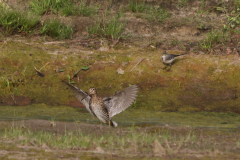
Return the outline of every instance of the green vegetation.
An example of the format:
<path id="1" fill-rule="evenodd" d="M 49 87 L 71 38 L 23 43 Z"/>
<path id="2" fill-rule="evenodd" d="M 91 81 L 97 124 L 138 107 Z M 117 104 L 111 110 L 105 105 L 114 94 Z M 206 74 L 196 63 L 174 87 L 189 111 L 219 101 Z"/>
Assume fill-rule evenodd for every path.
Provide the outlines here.
<path id="1" fill-rule="evenodd" d="M 87 30 L 90 36 L 104 37 L 114 39 L 118 39 L 123 36 L 121 34 L 128 20 L 121 20 L 125 23 L 119 22 L 119 12 L 124 11 L 121 9 L 128 7 L 127 11 L 131 11 L 136 17 L 141 18 L 147 19 L 151 22 L 164 22 L 168 18 L 170 18 L 171 7 L 167 6 L 167 9 L 165 9 L 167 5 L 161 2 L 154 4 L 143 1 L 133 0 L 129 0 L 127 4 L 119 7 L 115 7 L 114 12 L 111 11 L 111 8 L 116 4 L 113 2 L 106 2 L 102 5 L 98 4 L 93 4 L 86 0 L 77 1 L 73 0 L 64 0 L 60 1 L 56 0 L 31 0 L 29 3 L 29 7 L 26 8 L 24 13 L 21 11 L 13 9 L 8 6 L 5 1 L 1 2 L 0 6 L 2 14 L 0 18 L 0 25 L 4 26 L 5 33 L 13 33 L 14 31 L 26 33 L 33 32 L 39 33 L 38 31 L 54 37 L 55 39 L 56 34 L 50 34 L 51 31 L 46 31 L 47 22 L 43 23 L 46 25 L 41 26 L 39 22 L 42 17 L 37 17 L 34 15 L 52 15 L 52 14 L 64 16 L 74 16 L 78 15 L 87 16 L 93 16 L 97 14 L 97 13 L 101 13 L 104 15 L 98 20 L 99 16 L 93 17 L 92 25 L 88 25 Z M 215 7 L 215 8 L 223 13 L 227 18 L 227 22 L 222 22 L 230 37 L 239 39 L 237 35 L 238 30 L 238 26 L 240 22 L 239 17 L 240 4 L 239 0 L 235 0 L 230 4 L 234 4 L 233 7 L 224 2 Z M 213 48 L 215 44 L 220 44 L 217 42 L 209 42 L 209 39 L 215 41 L 216 41 L 217 37 L 215 31 L 213 33 L 208 35 L 208 38 L 200 43 L 200 47 L 203 49 L 209 49 Z M 71 38 L 74 31 L 70 28 L 66 29 L 59 24 L 60 27 L 52 27 L 55 28 L 60 28 L 59 31 L 66 30 L 70 30 L 63 34 L 69 33 L 71 35 L 67 37 L 60 34 L 56 35 L 62 39 L 67 38 Z M 203 10 L 208 10 L 205 12 L 211 12 L 212 8 L 209 9 L 209 6 L 206 6 L 206 0 L 201 0 L 201 6 L 199 6 L 198 10 L 200 9 L 201 14 L 204 14 Z M 176 4 L 168 2 L 173 6 L 188 7 L 188 0 L 178 0 Z M 102 10 L 99 12 L 99 8 Z M 62 17 L 58 17 L 58 18 L 62 19 Z"/>
<path id="2" fill-rule="evenodd" d="M 201 0 L 201 4 L 202 10 L 204 9 L 205 5 L 205 0 Z"/>
<path id="3" fill-rule="evenodd" d="M 5 128 L 5 130 L 0 132 L 0 136 L 1 144 L 10 141 L 14 141 L 14 146 L 18 145 L 23 147 L 32 146 L 36 148 L 40 148 L 56 150 L 64 149 L 81 151 L 96 152 L 104 154 L 113 154 L 124 157 L 127 155 L 133 157 L 151 156 L 158 157 L 164 157 L 168 156 L 172 158 L 186 156 L 186 154 L 211 155 L 217 153 L 221 155 L 230 155 L 233 153 L 237 153 L 240 148 L 238 144 L 239 136 L 233 133 L 231 134 L 221 131 L 216 132 L 208 130 L 194 129 L 189 128 L 173 130 L 174 129 L 154 128 L 147 128 L 142 130 L 133 126 L 127 129 L 123 128 L 109 131 L 108 128 L 101 129 L 97 132 L 92 132 L 90 133 L 80 129 L 73 131 L 65 130 L 65 132 L 56 134 L 54 133 L 44 131 L 34 132 L 27 128 L 23 125 L 19 126 L 14 126 L 10 128 Z M 225 138 L 229 139 L 227 144 Z M 214 136 L 209 137 L 210 133 Z M 108 130 L 107 132 L 103 132 L 103 130 Z M 220 135 L 222 139 L 218 139 Z M 101 131 L 101 134 L 97 133 Z"/>
<path id="4" fill-rule="evenodd" d="M 148 21 L 152 21 L 163 22 L 168 16 L 169 18 L 169 12 L 163 8 L 159 7 L 161 6 L 155 7 L 151 6 L 153 7 L 151 7 L 148 9 L 146 19 L 150 20 Z"/>
<path id="5" fill-rule="evenodd" d="M 60 131 L 56 133 L 29 129 L 25 126 L 8 128 L 4 126 L 0 127 L 0 141 L 14 144 L 54 150 L 64 149 L 78 152 L 82 151 L 91 152 L 101 151 L 107 155 L 136 155 L 153 157 L 163 153 L 163 158 L 189 158 L 189 154 L 216 156 L 222 156 L 226 154 L 240 154 L 240 137 L 235 135 L 234 131 L 238 129 L 240 122 L 239 94 L 240 89 L 239 82 L 240 76 L 238 60 L 240 36 L 240 1 L 219 1 L 201 0 L 197 2 L 185 0 L 165 1 L 144 1 L 140 0 L 120 1 L 104 0 L 100 2 L 87 0 L 59 0 L 0 1 L 0 111 L 0 116 L 2 121 L 41 119 L 49 120 L 48 129 Z M 132 84 L 139 85 L 139 95 L 136 101 L 124 112 L 116 116 L 112 119 L 120 124 L 118 128 L 109 128 L 105 125 L 101 126 L 99 121 L 91 117 L 85 108 L 73 108 L 81 106 L 67 86 L 63 84 L 61 80 L 66 80 L 85 91 L 94 86 L 102 97 L 113 95 L 117 90 L 121 90 Z M 162 70 L 161 53 L 165 48 L 171 54 L 191 53 L 177 58 L 169 73 Z M 75 130 L 58 130 L 58 121 L 73 122 L 75 126 L 89 124 L 92 130 L 79 129 Z M 206 134 L 199 127 L 210 127 L 214 129 L 219 129 L 215 132 L 208 130 Z M 165 125 L 158 130 L 155 129 L 156 125 Z M 133 124 L 142 128 L 129 128 Z M 0 149 L 7 150 L 3 142 Z M 125 74 L 117 74 L 120 68 Z M 179 131 L 179 126 L 186 126 L 183 130 Z M 188 129 L 188 125 L 199 129 Z M 5 157 L 5 159 L 14 159 L 14 157 Z M 42 74 L 35 73 L 38 69 Z"/>
<path id="6" fill-rule="evenodd" d="M 189 0 L 178 0 L 178 5 L 179 7 L 183 7 L 187 5 L 188 1 Z M 202 0 L 201 2 L 203 2 Z"/>
<path id="7" fill-rule="evenodd" d="M 70 0 L 60 0 L 62 1 L 56 0 L 32 0 L 30 3 L 30 7 L 33 13 L 40 15 L 47 14 L 59 14 L 59 13 L 64 16 L 76 15 L 79 14 L 85 16 L 89 16 L 93 15 L 97 13 L 98 9 L 97 7 L 87 6 L 84 1 L 76 2 L 76 3 Z"/>
<path id="8" fill-rule="evenodd" d="M 0 8 L 1 15 L 0 16 L 0 23 L 4 28 L 6 33 L 10 34 L 14 32 L 24 32 L 24 34 L 34 32 L 36 28 L 41 30 L 40 33 L 46 35 L 56 38 L 63 39 L 72 38 L 73 33 L 73 29 L 70 25 L 66 26 L 67 25 L 62 24 L 60 19 L 51 19 L 44 22 L 43 26 L 39 26 L 40 19 L 37 15 L 50 14 L 48 13 L 56 14 L 60 13 L 65 16 L 76 15 L 90 16 L 96 14 L 99 8 L 95 7 L 88 6 L 82 1 L 76 8 L 70 0 L 59 1 L 57 0 L 45 0 L 41 1 L 37 0 L 32 0 L 30 3 L 30 7 L 32 12 L 22 12 L 15 9 L 10 9 L 5 3 L 1 3 Z"/>
<path id="9" fill-rule="evenodd" d="M 14 31 L 29 33 L 39 22 L 39 18 L 33 15 L 32 15 L 15 10 L 11 10 L 0 8 L 1 15 L 0 16 L 0 25 L 2 25 L 6 31 L 6 33 L 12 34 Z"/>
<path id="10" fill-rule="evenodd" d="M 231 11 L 231 14 L 228 14 L 227 9 L 223 7 L 217 7 L 218 10 L 223 12 L 227 18 L 227 24 L 225 25 L 224 26 L 225 29 L 233 28 L 237 27 L 235 26 L 240 24 L 240 6 L 236 5 L 238 6 L 236 11 L 234 10 Z"/>
<path id="11" fill-rule="evenodd" d="M 86 28 L 90 36 L 96 36 L 100 37 L 109 38 L 113 40 L 116 40 L 124 36 L 121 35 L 121 34 L 125 26 L 125 23 L 121 22 L 120 19 L 121 15 L 120 12 L 117 16 L 111 19 L 107 22 L 106 22 L 103 20 L 96 22 L 95 24 L 90 26 Z"/>
<path id="12" fill-rule="evenodd" d="M 181 126 L 204 127 L 209 127 L 223 129 L 221 130 L 227 129 L 236 130 L 240 124 L 240 118 L 237 113 L 215 113 L 203 111 L 199 112 L 189 113 L 187 109 L 185 113 L 183 108 L 179 108 L 183 111 L 175 112 L 158 112 L 159 105 L 158 107 L 154 102 L 156 109 L 148 109 L 141 106 L 143 102 L 141 102 L 145 96 L 139 97 L 136 103 L 129 108 L 125 111 L 113 117 L 113 120 L 119 123 L 119 127 L 128 127 L 134 124 L 136 126 L 150 126 L 155 125 L 170 124 L 174 126 Z M 31 105 L 14 107 L 16 106 L 0 106 L 1 111 L 0 116 L 0 120 L 7 121 L 11 121 L 38 119 L 50 120 L 52 125 L 53 124 L 58 121 L 75 122 L 79 122 L 91 124 L 101 125 L 100 121 L 92 116 L 85 108 L 76 108 L 58 105 L 54 106 L 51 104 L 47 105 L 43 104 L 33 104 Z M 51 90 L 56 90 L 54 86 L 53 86 L 49 92 L 57 95 L 52 95 L 52 101 L 64 92 L 69 91 L 67 90 L 61 91 L 61 89 L 58 90 L 59 93 L 52 91 Z M 61 99 L 67 99 L 69 98 L 61 97 Z M 103 124 L 104 127 L 108 127 L 107 125 Z M 37 93 L 31 92 L 35 95 Z M 36 98 L 38 100 L 38 94 Z M 60 99 L 59 102 L 63 102 Z M 48 89 L 46 86 L 46 90 Z"/>
<path id="13" fill-rule="evenodd" d="M 182 112 L 195 111 L 207 111 L 230 112 L 239 113 L 237 94 L 240 73 L 236 71 L 240 68 L 232 62 L 229 55 L 229 59 L 222 57 L 216 59 L 208 55 L 199 59 L 199 57 L 191 56 L 186 55 L 172 66 L 171 72 L 164 72 L 161 68 L 164 66 L 160 62 L 159 51 L 145 51 L 139 56 L 139 50 L 134 47 L 123 50 L 112 50 L 103 52 L 96 50 L 91 56 L 94 58 L 88 58 L 88 52 L 73 52 L 61 44 L 52 45 L 41 42 L 31 45 L 10 41 L 5 44 L 0 41 L 1 51 L 0 65 L 3 69 L 0 70 L 2 77 L 0 80 L 0 97 L 9 97 L 16 100 L 13 96 L 22 95 L 32 98 L 34 103 L 61 104 L 68 103 L 68 101 L 77 101 L 67 87 L 62 84 L 61 80 L 65 79 L 75 83 L 76 86 L 80 86 L 82 90 L 86 91 L 93 86 L 97 87 L 100 95 L 111 95 L 120 90 L 128 86 L 128 84 L 136 84 L 142 87 L 139 94 L 144 97 L 139 96 L 135 105 L 135 109 L 147 109 L 157 111 L 177 111 Z M 130 73 L 131 69 L 139 62 L 136 58 L 146 57 L 150 55 L 149 60 L 145 60 Z M 122 64 L 122 62 L 128 62 L 129 64 L 121 67 L 126 72 L 122 75 L 118 75 L 117 70 Z M 46 77 L 41 77 L 36 74 L 35 67 L 43 73 Z M 91 66 L 87 71 L 80 68 Z M 111 60 L 111 65 L 106 68 L 106 64 Z M 64 52 L 63 54 L 54 55 L 59 51 Z M 114 59 L 112 55 L 121 55 Z M 1 100 L 4 106 L 7 100 Z M 179 54 L 173 51 L 167 51 L 170 53 Z M 40 45 L 44 48 L 35 47 Z M 151 61 L 152 66 L 148 65 Z M 173 44 L 178 45 L 175 41 Z M 82 70 L 75 75 L 80 69 Z M 142 71 L 140 75 L 139 71 Z M 216 61 L 216 63 L 211 62 Z"/>
<path id="14" fill-rule="evenodd" d="M 50 36 L 54 38 L 64 39 L 71 38 L 72 38 L 73 32 L 73 30 L 71 26 L 67 26 L 63 24 L 62 24 L 60 19 L 52 19 L 50 20 L 45 22 L 43 26 L 43 28 L 41 32 L 41 34 L 45 34 Z"/>
<path id="15" fill-rule="evenodd" d="M 0 16 L 0 23 L 4 28 L 6 33 L 10 34 L 14 32 L 22 32 L 25 34 L 32 32 L 37 28 L 39 28 L 40 22 L 39 24 L 40 20 L 39 17 L 34 15 L 30 13 L 17 11 L 16 9 L 8 9 L 0 8 L 0 12 L 2 13 Z M 67 26 L 61 23 L 59 19 L 52 19 L 45 22 L 42 29 L 41 34 L 45 34 L 50 36 L 54 38 L 64 39 L 69 38 L 71 38 L 73 34 L 73 30 L 71 26 Z"/>
<path id="16" fill-rule="evenodd" d="M 103 148 L 109 151 L 116 151 L 122 148 L 121 152 L 124 152 L 123 148 L 127 148 L 133 145 L 147 145 L 147 147 L 142 150 L 146 153 L 151 149 L 150 145 L 152 144 L 155 139 L 161 136 L 157 134 L 145 134 L 147 133 L 137 134 L 134 130 L 128 134 L 121 136 L 114 134 L 110 132 L 109 134 L 96 136 L 97 135 L 87 134 L 80 130 L 75 133 L 69 131 L 62 135 L 58 134 L 59 135 L 55 136 L 51 133 L 42 131 L 37 133 L 32 132 L 32 131 L 14 127 L 10 129 L 5 129 L 5 133 L 1 133 L 0 138 L 18 140 L 19 137 L 22 137 L 21 142 L 22 145 L 27 144 L 25 145 L 29 145 L 32 143 L 37 146 L 41 146 L 44 144 L 51 148 L 56 149 L 93 149 L 98 146 Z"/>
<path id="17" fill-rule="evenodd" d="M 145 5 L 145 1 L 140 2 L 136 1 L 131 1 L 133 0 L 129 1 L 129 9 L 130 11 L 136 13 L 134 12 L 138 12 L 143 13 L 147 8 L 146 3 Z"/>
<path id="18" fill-rule="evenodd" d="M 228 35 L 229 37 L 228 33 L 226 33 L 218 31 L 217 32 L 211 31 L 212 32 L 208 32 L 207 38 L 202 42 L 204 43 L 201 43 L 201 47 L 204 49 L 206 49 L 210 51 L 214 45 L 219 44 L 223 44 L 227 42 L 229 38 Z"/>
<path id="19" fill-rule="evenodd" d="M 70 1 L 68 2 L 64 2 L 66 3 L 62 5 L 65 6 L 61 8 L 61 12 L 63 16 L 67 16 L 76 15 L 77 12 L 76 12 L 74 4 L 75 5 L 74 3 L 70 3 Z"/>
<path id="20" fill-rule="evenodd" d="M 215 23 L 218 28 L 212 26 L 208 27 L 208 22 L 203 19 L 211 20 L 206 13 L 199 14 L 194 12 L 190 14 L 187 20 L 179 26 L 179 22 L 173 23 L 173 17 L 169 18 L 168 23 L 161 25 L 154 23 L 164 21 L 168 12 L 168 7 L 159 4 L 151 7 L 152 4 L 146 3 L 142 3 L 134 1 L 133 6 L 138 7 L 142 4 L 146 7 L 141 14 L 137 8 L 135 12 L 129 14 L 130 18 L 136 20 L 132 25 L 128 22 L 127 13 L 119 13 L 117 7 L 112 4 L 117 10 L 112 13 L 110 9 L 101 11 L 103 15 L 89 18 L 84 18 L 84 20 L 90 19 L 88 23 L 77 26 L 80 22 L 72 17 L 62 17 L 55 15 L 38 17 L 25 12 L 19 10 L 3 8 L 0 17 L 1 30 L 8 34 L 12 33 L 23 32 L 31 36 L 37 35 L 50 36 L 56 39 L 64 39 L 73 37 L 73 27 L 85 36 L 94 37 L 101 37 L 118 42 L 120 38 L 124 37 L 123 32 L 137 34 L 128 39 L 137 38 L 135 42 L 140 44 L 136 48 L 135 44 L 122 51 L 110 51 L 102 52 L 95 50 L 91 58 L 83 52 L 76 52 L 69 49 L 70 41 L 63 44 L 39 48 L 35 46 L 40 44 L 46 46 L 47 42 L 31 43 L 32 45 L 10 41 L 6 41 L 4 36 L 0 42 L 1 52 L 0 64 L 2 68 L 0 72 L 2 76 L 0 80 L 0 93 L 1 97 L 10 97 L 14 100 L 14 96 L 21 95 L 25 95 L 34 99 L 34 102 L 41 103 L 59 103 L 65 101 L 70 94 L 65 87 L 65 92 L 60 92 L 63 86 L 58 83 L 63 79 L 68 79 L 71 83 L 80 84 L 84 84 L 82 89 L 87 91 L 89 87 L 93 85 L 98 87 L 100 91 L 106 90 L 112 94 L 118 89 L 126 87 L 126 83 L 137 84 L 143 87 L 145 98 L 140 97 L 134 105 L 136 109 L 144 107 L 160 111 L 207 111 L 232 112 L 239 113 L 237 97 L 237 92 L 240 88 L 235 88 L 239 82 L 236 81 L 239 77 L 237 64 L 223 58 L 219 64 L 211 63 L 211 61 L 216 61 L 211 57 L 207 57 L 204 63 L 197 58 L 191 57 L 191 61 L 188 61 L 189 57 L 176 62 L 177 69 L 167 74 L 161 70 L 160 55 L 161 48 L 176 48 L 184 50 L 189 42 L 187 35 L 194 36 L 196 32 L 195 40 L 189 44 L 193 52 L 197 52 L 201 50 L 213 52 L 219 46 L 223 48 L 219 53 L 224 54 L 237 53 L 236 47 L 239 41 L 239 30 L 237 22 L 238 18 L 231 20 L 236 20 L 235 27 L 231 27 L 233 21 L 229 24 L 228 18 L 220 24 Z M 171 37 L 164 40 L 157 31 L 165 31 L 169 32 L 174 31 L 174 35 L 180 35 L 181 30 L 189 31 L 186 25 L 190 22 L 195 25 L 190 27 L 192 30 L 186 34 L 184 41 L 179 38 Z M 101 44 L 99 38 L 85 40 L 81 39 L 79 45 L 90 48 L 99 49 Z M 136 13 L 140 13 L 143 17 L 149 15 L 149 18 L 153 23 L 131 17 Z M 137 64 L 136 59 L 142 56 L 149 58 L 139 64 L 133 72 L 129 71 Z M 43 72 L 46 76 L 43 78 L 36 75 L 35 67 Z M 125 71 L 123 75 L 119 76 L 116 71 L 120 66 Z M 93 5 L 81 2 L 82 8 L 86 8 Z M 76 20 L 73 26 L 64 25 L 72 21 Z M 199 81 L 203 87 L 196 86 L 194 81 Z M 143 44 L 140 38 L 133 37 L 139 35 L 147 44 Z M 81 70 L 82 66 L 91 68 L 87 70 Z M 235 17 L 239 16 L 237 8 L 235 11 Z M 118 48 L 124 48 L 120 41 Z M 152 32 L 154 28 L 158 29 L 155 34 Z M 60 50 L 65 53 L 65 56 L 59 53 Z M 128 65 L 122 65 L 122 62 L 128 62 Z M 144 51 L 138 49 L 139 46 L 143 47 Z M 112 63 L 107 67 L 101 63 L 107 64 Z M 92 15 L 83 9 L 84 13 Z M 146 36 L 141 34 L 146 34 L 149 36 L 146 40 Z M 152 46 L 152 50 L 145 49 Z M 156 49 L 159 43 L 160 50 Z M 118 85 L 113 87 L 113 82 Z M 45 84 L 44 88 L 39 84 Z M 183 93 L 189 96 L 183 97 Z M 219 101 L 214 100 L 217 96 Z M 220 83 L 209 83 L 215 81 Z M 227 73 L 222 74 L 226 69 Z M 59 10 L 62 14 L 61 6 Z M 227 15 L 224 11 L 222 15 Z M 226 30 L 222 27 L 226 25 Z M 55 64 L 54 59 L 58 60 Z M 51 64 L 44 67 L 47 63 Z M 80 70 L 81 73 L 75 74 Z M 227 16 L 233 16 L 232 13 Z M 193 23 L 198 20 L 199 23 Z M 207 31 L 210 27 L 212 30 Z M 176 78 L 176 81 L 171 79 Z M 125 6 L 129 7 L 127 3 Z M 229 50 L 226 51 L 227 46 Z"/>
<path id="21" fill-rule="evenodd" d="M 224 45 L 227 43 L 232 42 L 230 43 L 234 42 L 237 46 L 237 44 L 240 38 L 238 35 L 239 30 L 237 26 L 239 26 L 240 22 L 240 2 L 239 0 L 235 0 L 234 3 L 236 5 L 235 10 L 230 10 L 230 8 L 227 8 L 224 2 L 222 7 L 217 7 L 217 10 L 222 12 L 227 18 L 227 22 L 226 20 L 223 24 L 223 28 L 222 28 L 219 30 L 213 30 L 209 32 L 208 33 L 206 39 L 202 40 L 204 41 L 200 43 L 200 46 L 204 49 L 211 50 L 215 45 L 219 44 L 223 46 Z M 202 0 L 202 6 L 204 6 L 205 2 L 204 4 Z M 224 29 L 225 31 L 222 30 Z"/>
<path id="22" fill-rule="evenodd" d="M 146 1 L 138 2 L 140 1 L 129 1 L 129 10 L 132 12 L 137 14 L 135 16 L 138 18 L 144 18 L 152 22 L 162 22 L 170 15 L 168 11 L 159 5 L 158 6 L 148 5 L 144 2 Z M 143 13 L 144 14 L 139 14 L 139 13 Z"/>
<path id="23" fill-rule="evenodd" d="M 76 8 L 76 13 L 83 16 L 92 16 L 98 13 L 99 8 L 95 6 L 88 6 L 84 3 L 83 2 L 82 0 L 81 2 Z"/>
<path id="24" fill-rule="evenodd" d="M 40 15 L 51 13 L 56 14 L 58 14 L 58 12 L 61 12 L 62 14 L 67 16 L 72 14 L 72 12 L 74 9 L 74 4 L 69 1 L 71 0 L 60 0 L 62 1 L 56 0 L 32 0 L 30 3 L 30 7 L 33 12 L 34 13 Z"/>
<path id="25" fill-rule="evenodd" d="M 9 7 L 7 3 L 3 0 L 0 0 L 0 9 L 5 9 L 3 10 L 7 9 L 5 10 L 9 9 Z"/>

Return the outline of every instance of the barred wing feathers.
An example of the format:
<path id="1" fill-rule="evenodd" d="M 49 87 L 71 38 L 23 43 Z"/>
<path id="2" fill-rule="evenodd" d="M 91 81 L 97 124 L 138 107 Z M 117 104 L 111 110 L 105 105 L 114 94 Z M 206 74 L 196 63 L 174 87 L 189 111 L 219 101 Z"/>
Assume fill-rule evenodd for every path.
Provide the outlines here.
<path id="1" fill-rule="evenodd" d="M 119 113 L 120 113 L 130 106 L 136 99 L 137 97 L 138 87 L 135 85 L 133 85 L 119 92 L 118 90 L 112 97 L 108 97 L 104 98 L 104 103 L 109 113 L 109 116 L 110 118 Z"/>
<path id="2" fill-rule="evenodd" d="M 89 102 L 91 98 L 92 97 L 88 96 L 87 95 L 87 93 L 76 87 L 70 84 L 65 81 L 62 81 L 66 84 L 67 84 L 70 89 L 73 93 L 74 96 L 81 102 L 82 102 L 82 103 L 91 114 L 93 115 L 93 114 L 89 107 Z M 88 97 L 84 98 L 86 95 Z M 83 97 L 84 99 L 82 100 Z"/>

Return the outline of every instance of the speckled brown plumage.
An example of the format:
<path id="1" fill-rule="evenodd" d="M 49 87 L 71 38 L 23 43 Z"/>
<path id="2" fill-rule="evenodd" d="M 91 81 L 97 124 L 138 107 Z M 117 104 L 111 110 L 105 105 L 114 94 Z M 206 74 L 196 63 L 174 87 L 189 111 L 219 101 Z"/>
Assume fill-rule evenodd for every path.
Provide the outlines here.
<path id="1" fill-rule="evenodd" d="M 112 126 L 117 127 L 117 123 L 111 120 L 112 117 L 117 114 L 120 113 L 130 106 L 136 99 L 138 90 L 138 88 L 135 84 L 127 88 L 122 91 L 118 91 L 112 96 L 103 98 L 98 96 L 95 88 L 91 88 L 89 89 L 89 93 L 87 93 L 76 87 L 64 81 L 63 82 L 67 84 L 73 93 L 76 98 L 83 103 L 88 111 L 94 116 L 104 123 L 108 124 Z"/>

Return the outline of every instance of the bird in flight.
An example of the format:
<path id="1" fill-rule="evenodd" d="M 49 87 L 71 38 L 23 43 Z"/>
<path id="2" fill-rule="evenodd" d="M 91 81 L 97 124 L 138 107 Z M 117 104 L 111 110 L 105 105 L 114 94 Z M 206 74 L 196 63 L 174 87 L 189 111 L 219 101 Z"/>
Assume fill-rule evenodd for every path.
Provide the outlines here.
<path id="1" fill-rule="evenodd" d="M 83 103 L 87 110 L 95 117 L 96 117 L 102 122 L 109 125 L 110 126 L 117 127 L 117 123 L 111 120 L 111 118 L 115 115 L 120 113 L 129 107 L 135 101 L 137 97 L 138 88 L 135 84 L 127 88 L 122 91 L 118 91 L 112 96 L 103 98 L 97 95 L 97 91 L 94 87 L 89 89 L 89 93 L 85 92 L 78 88 L 70 84 L 65 81 L 63 81 L 64 83 L 68 85 L 70 89 L 73 93 L 76 98 L 82 103 Z"/>

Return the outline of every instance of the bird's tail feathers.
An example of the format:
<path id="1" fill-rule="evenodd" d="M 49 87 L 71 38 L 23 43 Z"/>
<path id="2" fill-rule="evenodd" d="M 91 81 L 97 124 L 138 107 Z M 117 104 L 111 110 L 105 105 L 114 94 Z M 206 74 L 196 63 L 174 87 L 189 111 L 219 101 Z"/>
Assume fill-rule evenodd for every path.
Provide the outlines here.
<path id="1" fill-rule="evenodd" d="M 115 121 L 111 121 L 114 127 L 117 127 L 118 125 Z"/>
<path id="2" fill-rule="evenodd" d="M 183 53 L 185 54 L 175 55 L 174 56 L 176 57 L 188 54 L 189 53 Z"/>
<path id="3" fill-rule="evenodd" d="M 184 53 L 179 55 L 180 56 L 185 55 L 190 53 Z"/>

